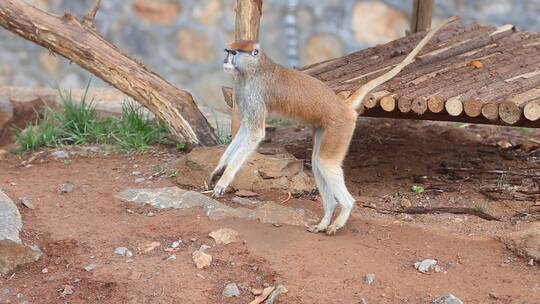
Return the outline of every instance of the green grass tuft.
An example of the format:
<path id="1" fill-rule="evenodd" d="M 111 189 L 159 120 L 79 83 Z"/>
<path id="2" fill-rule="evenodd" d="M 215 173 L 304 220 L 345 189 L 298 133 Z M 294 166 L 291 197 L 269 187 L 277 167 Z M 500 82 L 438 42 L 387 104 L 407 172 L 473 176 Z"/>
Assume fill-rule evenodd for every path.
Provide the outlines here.
<path id="1" fill-rule="evenodd" d="M 100 118 L 91 102 L 87 101 L 88 86 L 85 93 L 79 102 L 74 102 L 71 93 L 63 93 L 59 91 L 63 106 L 63 111 L 57 113 L 50 108 L 45 109 L 43 116 L 35 126 L 29 125 L 23 130 L 16 132 L 16 141 L 20 152 L 38 149 L 40 147 L 56 147 L 66 145 L 76 145 L 93 143 L 111 145 L 126 150 L 144 150 L 154 144 L 171 144 L 168 130 L 164 123 L 154 121 L 145 115 L 143 107 L 130 102 L 124 102 L 121 118 L 112 117 Z"/>

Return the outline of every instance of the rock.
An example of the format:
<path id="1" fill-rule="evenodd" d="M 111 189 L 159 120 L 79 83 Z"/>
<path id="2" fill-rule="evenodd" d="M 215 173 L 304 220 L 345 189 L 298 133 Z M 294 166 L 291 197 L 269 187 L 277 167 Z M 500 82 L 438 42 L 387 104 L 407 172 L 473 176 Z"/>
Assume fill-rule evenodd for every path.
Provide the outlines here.
<path id="1" fill-rule="evenodd" d="M 202 244 L 199 249 L 199 251 L 204 252 L 208 249 L 212 248 L 208 245 L 204 244 Z"/>
<path id="2" fill-rule="evenodd" d="M 242 197 L 235 196 L 234 198 L 233 196 L 232 202 L 242 205 L 247 206 L 256 206 L 262 204 L 262 202 L 258 200 Z"/>
<path id="3" fill-rule="evenodd" d="M 158 247 L 162 245 L 160 244 L 162 243 L 158 242 L 155 241 L 145 246 L 144 253 L 148 253 L 152 251 Z"/>
<path id="4" fill-rule="evenodd" d="M 463 300 L 462 302 L 460 299 L 453 295 L 449 293 L 444 295 L 443 295 L 432 302 L 432 304 L 463 304 Z"/>
<path id="5" fill-rule="evenodd" d="M 303 162 L 286 153 L 275 155 L 264 155 L 256 152 L 255 155 L 240 169 L 231 185 L 235 189 L 242 189 L 252 191 L 274 189 L 295 192 L 300 192 L 305 191 L 310 192 L 315 189 L 313 178 L 309 177 L 303 170 Z M 176 178 L 176 184 L 199 188 L 205 183 L 218 161 L 224 151 L 224 147 L 206 147 L 194 149 L 180 160 L 177 168 L 178 174 Z"/>
<path id="6" fill-rule="evenodd" d="M 410 200 L 406 198 L 402 198 L 400 202 L 400 206 L 405 209 L 408 208 L 409 208 L 413 205 L 412 204 Z"/>
<path id="7" fill-rule="evenodd" d="M 222 294 L 223 296 L 228 298 L 233 297 L 239 297 L 240 295 L 240 291 L 235 283 L 228 283 L 223 290 Z"/>
<path id="8" fill-rule="evenodd" d="M 239 237 L 239 233 L 235 230 L 228 228 L 221 228 L 221 229 L 214 231 L 209 234 L 210 237 L 214 239 L 217 244 L 227 244 L 240 241 Z"/>
<path id="9" fill-rule="evenodd" d="M 22 205 L 27 208 L 31 209 L 35 209 L 35 206 L 33 204 L 31 199 L 26 197 L 21 197 L 20 200 L 21 205 Z"/>
<path id="10" fill-rule="evenodd" d="M 517 231 L 508 233 L 497 238 L 509 249 L 516 253 L 517 255 L 533 259 L 537 262 L 540 262 L 540 222 L 533 222 L 525 227 L 524 229 Z"/>
<path id="11" fill-rule="evenodd" d="M 82 268 L 86 271 L 89 272 L 94 270 L 97 266 L 96 264 L 90 264 Z"/>
<path id="12" fill-rule="evenodd" d="M 360 302 L 358 303 L 361 304 L 368 304 L 368 302 L 365 298 L 361 298 Z"/>
<path id="13" fill-rule="evenodd" d="M 375 274 L 371 273 L 369 274 L 367 274 L 364 278 L 364 282 L 368 285 L 370 285 L 374 283 L 375 279 Z"/>
<path id="14" fill-rule="evenodd" d="M 179 3 L 175 1 L 153 0 L 155 1 L 136 0 L 133 4 L 133 12 L 139 17 L 143 20 L 149 23 L 156 24 L 170 24 L 177 18 L 181 11 L 181 7 Z"/>
<path id="15" fill-rule="evenodd" d="M 137 183 L 143 183 L 145 180 L 145 178 L 136 178 L 134 182 Z"/>
<path id="16" fill-rule="evenodd" d="M 177 43 L 176 53 L 179 58 L 191 63 L 206 63 L 214 60 L 217 56 L 210 38 L 204 32 L 187 29 L 183 29 L 178 32 L 177 37 L 178 42 Z"/>
<path id="17" fill-rule="evenodd" d="M 0 240 L 0 273 L 5 275 L 14 272 L 19 266 L 39 260 L 42 254 L 41 252 L 33 249 L 18 242 L 13 241 L 9 239 Z"/>
<path id="18" fill-rule="evenodd" d="M 74 287 L 70 285 L 63 285 L 62 289 L 60 289 L 61 293 L 60 295 L 61 297 L 65 297 L 67 295 L 72 295 L 74 292 Z"/>
<path id="19" fill-rule="evenodd" d="M 427 273 L 434 268 L 437 264 L 437 260 L 433 259 L 425 259 L 421 261 L 414 263 L 414 267 L 420 272 L 423 273 Z"/>
<path id="20" fill-rule="evenodd" d="M 141 175 L 143 173 L 139 171 L 134 171 L 133 170 L 132 175 L 137 176 Z"/>
<path id="21" fill-rule="evenodd" d="M 273 304 L 279 295 L 287 293 L 288 291 L 286 287 L 282 285 L 278 285 L 272 292 L 268 297 L 264 303 L 265 304 Z"/>
<path id="22" fill-rule="evenodd" d="M 0 300 L 4 298 L 2 297 L 6 297 L 10 295 L 11 294 L 11 290 L 9 288 L 3 287 L 5 288 L 0 288 Z"/>
<path id="23" fill-rule="evenodd" d="M 49 269 L 47 268 L 43 268 L 41 271 L 42 274 L 47 274 L 49 271 Z"/>
<path id="24" fill-rule="evenodd" d="M 195 264 L 198 269 L 202 269 L 210 266 L 212 261 L 212 256 L 203 252 L 204 251 L 197 250 L 192 253 L 192 258 Z"/>
<path id="25" fill-rule="evenodd" d="M 176 260 L 177 258 L 178 257 L 174 254 L 169 255 L 166 259 L 168 261 Z"/>
<path id="26" fill-rule="evenodd" d="M 316 221 L 316 215 L 312 212 L 297 208 L 293 208 L 269 202 L 262 204 L 255 209 L 239 208 L 233 208 L 223 204 L 218 201 L 197 192 L 184 190 L 177 187 L 168 187 L 166 188 L 144 189 L 129 189 L 118 194 L 117 197 L 124 201 L 142 204 L 147 204 L 159 209 L 170 208 L 181 209 L 201 207 L 207 216 L 212 220 L 218 220 L 228 218 L 257 219 L 264 223 L 272 223 L 302 226 Z"/>
<path id="27" fill-rule="evenodd" d="M 181 245 L 182 245 L 183 242 L 180 240 L 179 240 L 172 242 L 171 247 L 172 248 L 177 248 Z"/>
<path id="28" fill-rule="evenodd" d="M 14 202 L 0 189 L 0 240 L 10 240 L 17 243 L 21 244 L 22 243 L 19 237 L 19 233 L 22 228 L 22 223 L 21 216 Z"/>
<path id="29" fill-rule="evenodd" d="M 235 195 L 239 197 L 255 197 L 260 195 L 258 193 L 246 190 L 240 190 L 236 192 L 235 191 Z"/>
<path id="30" fill-rule="evenodd" d="M 59 150 L 51 153 L 51 156 L 56 159 L 64 159 L 69 158 L 69 153 L 63 150 Z"/>
<path id="31" fill-rule="evenodd" d="M 344 48 L 342 43 L 339 38 L 329 34 L 323 34 L 317 33 L 310 37 L 303 48 L 302 55 L 304 65 L 307 65 L 339 57 L 344 54 Z"/>
<path id="32" fill-rule="evenodd" d="M 121 256 L 128 257 L 128 258 L 133 256 L 133 253 L 128 248 L 124 247 L 117 247 L 116 249 L 115 247 L 114 253 Z"/>
<path id="33" fill-rule="evenodd" d="M 9 153 L 7 150 L 1 149 L 0 150 L 0 160 L 5 159 Z"/>
<path id="34" fill-rule="evenodd" d="M 352 22 L 351 26 L 353 30 L 355 38 L 359 42 L 370 46 L 388 42 L 404 35 L 404 29 L 408 28 L 408 22 L 406 14 L 403 12 L 392 8 L 382 1 L 358 1 L 353 9 L 352 16 Z"/>
<path id="35" fill-rule="evenodd" d="M 58 185 L 57 190 L 58 194 L 65 194 L 69 193 L 73 191 L 75 186 L 72 183 L 68 182 L 66 183 L 65 183 Z"/>

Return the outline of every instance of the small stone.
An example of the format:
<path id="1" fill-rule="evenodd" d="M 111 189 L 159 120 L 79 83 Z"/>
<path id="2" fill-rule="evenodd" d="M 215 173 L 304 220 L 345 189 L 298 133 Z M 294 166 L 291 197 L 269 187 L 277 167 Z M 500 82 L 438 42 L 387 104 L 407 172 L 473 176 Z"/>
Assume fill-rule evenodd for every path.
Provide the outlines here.
<path id="1" fill-rule="evenodd" d="M 182 245 L 183 242 L 180 240 L 176 240 L 178 241 L 175 241 L 171 244 L 171 248 L 177 248 L 181 245 Z"/>
<path id="2" fill-rule="evenodd" d="M 362 298 L 359 303 L 360 304 L 368 304 L 368 301 L 364 298 Z"/>
<path id="3" fill-rule="evenodd" d="M 57 191 L 59 194 L 64 194 L 72 192 L 74 190 L 74 186 L 72 183 L 68 182 L 66 183 L 64 183 L 59 185 L 58 184 Z"/>
<path id="4" fill-rule="evenodd" d="M 435 265 L 434 270 L 437 274 L 438 273 L 444 272 L 444 270 L 441 266 L 437 265 Z"/>
<path id="5" fill-rule="evenodd" d="M 31 199 L 26 197 L 21 197 L 20 200 L 21 204 L 25 207 L 31 209 L 35 209 L 35 206 L 33 204 Z"/>
<path id="6" fill-rule="evenodd" d="M 0 159 L 4 159 L 9 153 L 9 152 L 3 149 L 0 149 Z"/>
<path id="7" fill-rule="evenodd" d="M 97 266 L 96 264 L 90 264 L 82 268 L 86 271 L 89 272 L 94 270 Z"/>
<path id="8" fill-rule="evenodd" d="M 57 150 L 59 151 L 52 152 L 51 155 L 53 158 L 58 159 L 64 159 L 69 158 L 69 153 L 63 150 Z"/>
<path id="9" fill-rule="evenodd" d="M 49 272 L 48 268 L 44 268 L 41 270 L 42 274 L 45 274 Z"/>
<path id="10" fill-rule="evenodd" d="M 162 243 L 158 242 L 155 241 L 145 246 L 144 252 L 147 253 L 148 253 L 152 251 L 161 245 L 161 244 Z"/>
<path id="11" fill-rule="evenodd" d="M 495 292 L 491 292 L 488 294 L 490 298 L 494 299 L 498 299 L 499 297 Z"/>
<path id="12" fill-rule="evenodd" d="M 233 297 L 239 297 L 240 295 L 240 291 L 235 283 L 230 283 L 226 285 L 222 293 L 223 296 L 228 298 Z"/>
<path id="13" fill-rule="evenodd" d="M 239 197 L 254 197 L 259 196 L 259 194 L 251 191 L 245 190 L 240 190 L 236 192 L 235 191 L 235 195 Z"/>
<path id="14" fill-rule="evenodd" d="M 122 256 L 128 257 L 132 257 L 133 255 L 133 254 L 128 248 L 124 247 L 117 247 L 114 251 L 115 254 Z"/>
<path id="15" fill-rule="evenodd" d="M 400 206 L 405 209 L 408 208 L 409 208 L 413 205 L 412 204 L 410 200 L 406 198 L 402 198 L 400 202 Z"/>
<path id="16" fill-rule="evenodd" d="M 209 234 L 210 237 L 214 239 L 217 244 L 227 244 L 240 241 L 239 240 L 239 233 L 235 230 L 228 228 L 221 228 L 221 229 L 214 231 Z"/>
<path id="17" fill-rule="evenodd" d="M 273 304 L 279 295 L 284 294 L 288 292 L 288 289 L 283 285 L 278 285 L 272 292 L 268 297 L 264 303 L 265 304 Z"/>
<path id="18" fill-rule="evenodd" d="M 169 261 L 178 259 L 176 258 L 178 257 L 174 254 L 172 254 L 168 256 L 166 260 Z"/>
<path id="19" fill-rule="evenodd" d="M 142 183 L 147 179 L 140 177 L 142 178 L 137 178 L 135 179 L 135 183 Z"/>
<path id="20" fill-rule="evenodd" d="M 375 279 L 375 274 L 371 273 L 367 274 L 364 278 L 364 282 L 368 285 L 370 285 L 374 283 Z"/>
<path id="21" fill-rule="evenodd" d="M 423 273 L 427 273 L 434 268 L 437 264 L 437 260 L 433 259 L 425 259 L 421 261 L 414 263 L 414 267 L 420 272 Z"/>
<path id="22" fill-rule="evenodd" d="M 530 266 L 534 266 L 535 264 L 534 259 L 529 259 L 528 263 L 526 263 Z"/>
<path id="23" fill-rule="evenodd" d="M 134 171 L 133 170 L 132 175 L 137 176 L 143 174 L 139 171 Z"/>
<path id="24" fill-rule="evenodd" d="M 198 269 L 202 269 L 210 266 L 212 261 L 212 256 L 203 252 L 199 250 L 193 252 L 192 257 L 193 260 L 195 264 Z"/>
<path id="25" fill-rule="evenodd" d="M 65 297 L 67 295 L 72 295 L 74 293 L 73 286 L 69 285 L 64 285 L 60 291 L 61 291 L 61 297 Z"/>
<path id="26" fill-rule="evenodd" d="M 0 295 L 3 296 L 9 296 L 11 292 L 12 291 L 8 288 L 0 288 Z"/>
<path id="27" fill-rule="evenodd" d="M 152 217 L 155 216 L 155 213 L 153 212 L 149 212 L 145 215 L 148 217 Z"/>
<path id="28" fill-rule="evenodd" d="M 436 299 L 431 303 L 434 304 L 463 304 L 463 300 L 462 302 L 460 299 L 453 295 L 449 293 L 448 293 Z"/>
<path id="29" fill-rule="evenodd" d="M 212 247 L 208 246 L 210 245 L 202 244 L 199 249 L 199 251 L 204 252 L 208 249 Z"/>

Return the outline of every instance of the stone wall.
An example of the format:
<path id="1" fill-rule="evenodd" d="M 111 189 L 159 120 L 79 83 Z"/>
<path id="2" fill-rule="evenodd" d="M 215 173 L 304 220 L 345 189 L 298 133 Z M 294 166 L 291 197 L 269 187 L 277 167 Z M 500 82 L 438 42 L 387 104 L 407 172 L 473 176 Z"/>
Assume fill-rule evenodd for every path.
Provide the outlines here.
<path id="1" fill-rule="evenodd" d="M 193 92 L 197 101 L 219 107 L 223 106 L 220 87 L 228 82 L 228 77 L 221 69 L 224 47 L 233 37 L 235 0 L 103 0 L 97 19 L 98 30 L 110 41 L 157 72 L 175 85 Z M 279 63 L 286 64 L 298 62 L 302 65 L 327 59 L 361 48 L 385 42 L 403 35 L 407 26 L 412 0 L 264 0 L 261 41 L 267 53 Z M 82 88 L 90 77 L 88 73 L 60 58 L 51 55 L 47 51 L 0 28 L 0 85 L 32 86 L 53 86 L 58 83 L 62 88 Z M 501 24 L 512 23 L 523 29 L 540 32 L 540 18 L 536 18 L 540 10 L 540 0 L 474 0 L 436 0 L 435 18 L 439 20 L 450 15 L 462 15 L 465 22 L 478 21 L 482 23 Z M 69 11 L 80 17 L 93 0 L 26 0 L 37 6 L 56 14 Z M 106 86 L 98 80 L 93 80 L 93 86 Z"/>

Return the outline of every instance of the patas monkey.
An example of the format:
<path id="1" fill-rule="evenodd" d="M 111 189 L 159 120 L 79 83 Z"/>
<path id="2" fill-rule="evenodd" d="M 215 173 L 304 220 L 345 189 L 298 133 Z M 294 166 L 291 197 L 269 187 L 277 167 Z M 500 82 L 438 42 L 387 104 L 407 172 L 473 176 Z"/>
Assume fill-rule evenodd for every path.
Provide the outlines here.
<path id="1" fill-rule="evenodd" d="M 225 70 L 232 73 L 234 80 L 234 98 L 237 106 L 240 124 L 237 134 L 225 151 L 210 178 L 211 183 L 216 176 L 222 175 L 213 190 L 213 196 L 221 196 L 225 191 L 244 162 L 249 159 L 265 136 L 265 119 L 268 112 L 273 112 L 305 122 L 313 127 L 314 141 L 312 156 L 312 169 L 324 208 L 324 215 L 319 224 L 308 228 L 312 232 L 326 231 L 327 234 L 334 234 L 346 224 L 354 204 L 355 200 L 346 187 L 341 163 L 346 155 L 355 128 L 358 109 L 367 93 L 374 88 L 392 78 L 413 61 L 416 55 L 441 27 L 457 19 L 452 17 L 430 31 L 402 62 L 385 74 L 367 83 L 345 100 L 337 96 L 329 87 L 319 80 L 299 71 L 289 69 L 275 63 L 264 54 L 259 45 L 253 41 L 236 41 L 225 49 L 227 53 L 223 66 Z M 335 220 L 331 223 L 336 204 L 340 203 L 341 211 Z"/>

